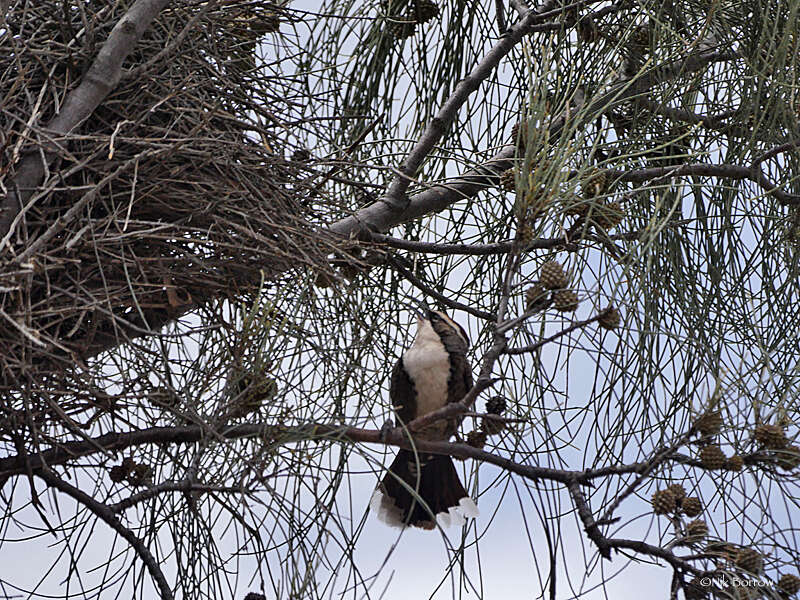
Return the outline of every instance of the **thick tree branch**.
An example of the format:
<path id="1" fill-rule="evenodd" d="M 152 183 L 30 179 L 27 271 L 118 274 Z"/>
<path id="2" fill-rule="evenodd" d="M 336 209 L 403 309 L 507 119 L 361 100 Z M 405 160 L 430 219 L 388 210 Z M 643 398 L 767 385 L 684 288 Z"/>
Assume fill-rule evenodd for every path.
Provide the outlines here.
<path id="1" fill-rule="evenodd" d="M 672 108 L 645 98 L 637 98 L 636 104 L 644 107 L 651 112 L 665 116 L 675 121 L 701 125 L 705 128 L 713 130 L 726 130 L 730 128 L 730 124 L 725 122 L 729 119 L 741 113 L 741 109 L 734 109 L 715 114 L 704 115 L 681 109 Z"/>
<path id="2" fill-rule="evenodd" d="M 486 244 L 454 244 L 412 241 L 375 233 L 371 235 L 372 241 L 391 247 L 412 252 L 446 255 L 485 255 L 506 254 L 511 250 L 514 244 L 514 240 L 507 240 L 499 242 Z M 533 240 L 522 248 L 522 252 L 538 249 L 549 249 L 562 246 L 566 243 L 563 237 Z"/>
<path id="3" fill-rule="evenodd" d="M 588 481 L 581 478 L 582 472 L 535 467 L 521 464 L 465 444 L 416 440 L 411 441 L 403 431 L 398 429 L 388 432 L 325 424 L 311 423 L 296 427 L 276 426 L 260 424 L 242 424 L 218 431 L 210 431 L 205 426 L 160 427 L 125 433 L 111 433 L 84 441 L 68 442 L 58 447 L 28 456 L 28 468 L 37 475 L 43 470 L 102 452 L 110 453 L 138 446 L 152 444 L 192 444 L 212 436 L 227 440 L 250 438 L 274 439 L 286 443 L 309 439 L 322 438 L 348 443 L 368 443 L 393 446 L 437 454 L 445 454 L 460 458 L 470 458 L 492 464 L 532 480 L 544 479 L 567 483 L 576 479 L 581 482 Z M 26 470 L 25 458 L 20 456 L 0 459 L 0 481 L 9 476 L 25 474 Z"/>
<path id="4" fill-rule="evenodd" d="M 392 210 L 385 202 L 378 201 L 320 231 L 320 235 L 350 236 L 367 229 L 375 231 L 386 231 L 402 223 L 444 209 L 459 200 L 473 197 L 487 188 L 496 186 L 499 173 L 512 166 L 516 151 L 515 145 L 511 144 L 503 148 L 487 162 L 448 182 L 435 185 L 411 197 L 406 209 L 399 214 Z M 658 82 L 681 73 L 688 74 L 716 61 L 729 60 L 733 54 L 712 52 L 693 56 L 658 69 L 636 80 L 627 80 L 615 85 L 606 93 L 591 101 L 589 108 L 581 108 L 584 100 L 581 92 L 576 93 L 575 104 L 552 122 L 548 129 L 551 140 L 556 140 L 568 119 L 577 118 L 576 127 L 591 122 L 597 113 L 606 111 L 615 103 L 642 93 Z M 148 310 L 146 316 L 147 327 L 137 327 L 117 318 L 115 330 L 98 331 L 92 344 L 81 351 L 82 358 L 88 358 L 135 338 L 150 335 L 181 315 L 196 309 L 196 304 L 188 304 L 177 309 L 159 310 Z"/>
<path id="5" fill-rule="evenodd" d="M 586 533 L 590 540 L 594 543 L 601 555 L 605 558 L 610 560 L 611 556 L 610 547 L 607 540 L 602 534 L 596 522 L 593 517 L 587 500 L 580 488 L 577 482 L 573 481 L 568 485 L 568 489 Z"/>
<path id="6" fill-rule="evenodd" d="M 165 427 L 125 433 L 111 433 L 87 441 L 71 442 L 33 456 L 0 459 L 0 480 L 25 473 L 26 468 L 52 486 L 74 497 L 129 541 L 151 571 L 161 590 L 163 598 L 171 598 L 166 582 L 158 579 L 158 571 L 151 568 L 152 555 L 131 532 L 121 525 L 114 514 L 165 491 L 182 490 L 245 492 L 239 488 L 221 488 L 193 485 L 191 481 L 167 482 L 136 494 L 111 506 L 104 505 L 55 476 L 49 468 L 83 457 L 105 452 L 112 452 L 147 444 L 186 444 L 199 442 L 211 436 L 229 440 L 249 438 L 268 439 L 288 443 L 311 439 L 328 439 L 343 443 L 368 443 L 392 446 L 465 459 L 469 458 L 488 463 L 535 482 L 546 480 L 562 484 L 567 488 L 589 539 L 595 544 L 602 556 L 610 559 L 610 548 L 627 549 L 666 560 L 674 567 L 689 572 L 700 572 L 686 560 L 675 555 L 669 550 L 637 541 L 605 538 L 599 526 L 608 519 L 595 520 L 581 486 L 591 486 L 594 478 L 633 473 L 639 474 L 633 487 L 658 464 L 670 457 L 670 452 L 686 438 L 682 435 L 677 442 L 655 454 L 657 459 L 641 463 L 584 470 L 553 469 L 528 465 L 475 448 L 466 444 L 412 439 L 401 429 L 386 431 L 312 423 L 294 427 L 253 424 L 237 425 L 221 431 L 211 431 L 202 426 Z M 455 411 L 465 405 L 458 403 L 449 407 Z"/>
<path id="7" fill-rule="evenodd" d="M 503 254 L 509 253 L 515 245 L 515 240 L 511 239 L 493 243 L 483 244 L 455 244 L 407 240 L 382 234 L 371 234 L 371 241 L 390 247 L 416 253 L 447 255 L 473 255 L 477 256 Z M 568 236 L 560 236 L 556 238 L 540 238 L 532 240 L 520 249 L 521 253 L 541 249 L 569 249 L 579 242 L 590 241 L 600 243 L 604 241 L 633 241 L 652 233 L 647 227 L 638 230 L 610 235 L 606 235 L 602 238 L 585 232 L 578 240 L 570 240 Z M 687 224 L 691 221 L 687 219 L 668 223 L 664 226 L 671 227 Z"/>
<path id="8" fill-rule="evenodd" d="M 498 27 L 498 31 L 501 36 L 506 31 L 507 27 L 505 17 L 504 0 L 495 0 L 495 8 L 496 16 Z"/>
<path id="9" fill-rule="evenodd" d="M 618 550 L 626 549 L 665 560 L 674 568 L 686 572 L 703 575 L 704 571 L 696 568 L 688 561 L 679 557 L 669 550 L 640 541 L 614 538 L 606 539 L 607 546 Z"/>
<path id="10" fill-rule="evenodd" d="M 423 162 L 435 145 L 443 136 L 466 100 L 495 69 L 512 48 L 523 39 L 531 27 L 543 18 L 540 14 L 550 10 L 555 4 L 554 0 L 548 0 L 538 9 L 532 9 L 515 25 L 508 30 L 466 77 L 457 84 L 453 92 L 430 122 L 420 138 L 398 169 L 398 174 L 389 185 L 385 193 L 379 200 L 392 214 L 401 214 L 407 210 L 410 200 L 404 195 Z M 384 229 L 380 224 L 367 221 L 371 229 L 380 231 Z"/>
<path id="11" fill-rule="evenodd" d="M 366 228 L 376 232 L 384 232 L 400 224 L 434 212 L 438 212 L 459 201 L 473 197 L 487 188 L 496 186 L 498 174 L 512 166 L 516 151 L 515 144 L 508 144 L 486 162 L 468 171 L 461 176 L 445 183 L 435 185 L 410 197 L 403 211 L 399 213 L 393 210 L 384 202 L 380 200 L 333 224 L 327 229 L 330 233 L 347 236 Z M 574 127 L 578 128 L 592 122 L 598 115 L 607 111 L 617 104 L 642 95 L 655 85 L 678 76 L 692 74 L 715 62 L 721 62 L 738 58 L 734 52 L 703 52 L 656 68 L 642 76 L 628 79 L 613 85 L 608 91 L 588 100 L 585 107 L 577 111 L 565 112 L 548 127 L 549 140 L 556 140 L 569 117 L 574 116 L 576 121 Z"/>

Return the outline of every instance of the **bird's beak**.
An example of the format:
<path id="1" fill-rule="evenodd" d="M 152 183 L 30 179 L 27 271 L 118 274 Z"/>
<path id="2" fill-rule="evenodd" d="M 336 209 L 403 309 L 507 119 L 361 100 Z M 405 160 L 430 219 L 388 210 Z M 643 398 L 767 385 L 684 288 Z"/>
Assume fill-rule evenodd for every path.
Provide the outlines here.
<path id="1" fill-rule="evenodd" d="M 417 317 L 420 320 L 427 318 L 428 314 L 430 313 L 430 309 L 426 303 L 424 299 L 422 300 L 417 300 L 415 304 L 419 307 L 414 310 Z"/>
<path id="2" fill-rule="evenodd" d="M 407 308 L 416 318 L 418 322 L 427 318 L 429 314 L 430 310 L 424 300 L 415 300 L 408 302 L 401 302 L 401 304 Z"/>

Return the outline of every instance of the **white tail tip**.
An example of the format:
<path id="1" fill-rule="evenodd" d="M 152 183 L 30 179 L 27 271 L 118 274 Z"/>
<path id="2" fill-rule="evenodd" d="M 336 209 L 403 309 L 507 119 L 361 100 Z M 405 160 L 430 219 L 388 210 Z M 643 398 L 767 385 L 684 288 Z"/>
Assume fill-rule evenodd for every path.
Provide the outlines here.
<path id="1" fill-rule="evenodd" d="M 381 522 L 393 527 L 404 527 L 402 513 L 393 500 L 387 497 L 380 489 L 376 489 L 370 500 L 370 508 Z M 454 525 L 461 526 L 469 519 L 479 517 L 479 511 L 475 502 L 469 497 L 462 497 L 457 506 L 452 506 L 445 512 L 438 513 L 435 518 L 441 527 L 448 528 Z"/>

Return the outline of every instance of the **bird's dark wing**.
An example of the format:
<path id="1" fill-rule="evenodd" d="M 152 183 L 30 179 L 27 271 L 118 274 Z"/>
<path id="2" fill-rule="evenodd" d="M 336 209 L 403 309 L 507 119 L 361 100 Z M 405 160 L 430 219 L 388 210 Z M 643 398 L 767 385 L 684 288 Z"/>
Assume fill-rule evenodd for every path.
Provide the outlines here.
<path id="1" fill-rule="evenodd" d="M 432 323 L 432 327 L 439 336 L 442 343 L 449 354 L 464 354 L 468 351 L 467 341 L 456 333 L 456 332 L 450 325 L 442 321 L 438 320 Z M 453 326 L 461 328 L 455 322 Z"/>
<path id="2" fill-rule="evenodd" d="M 403 360 L 401 357 L 395 365 L 392 372 L 390 386 L 390 398 L 398 418 L 404 423 L 408 423 L 414 420 L 417 411 L 416 400 L 416 392 L 413 381 L 411 380 L 403 366 Z"/>
<path id="3" fill-rule="evenodd" d="M 460 353 L 450 354 L 450 379 L 448 389 L 447 403 L 460 402 L 473 385 L 473 379 L 471 366 L 465 355 Z"/>

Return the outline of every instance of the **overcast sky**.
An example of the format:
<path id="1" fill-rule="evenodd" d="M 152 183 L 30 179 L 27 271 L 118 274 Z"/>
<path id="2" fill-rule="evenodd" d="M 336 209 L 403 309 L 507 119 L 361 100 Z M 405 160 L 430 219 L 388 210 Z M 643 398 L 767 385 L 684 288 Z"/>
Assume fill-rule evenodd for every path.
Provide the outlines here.
<path id="1" fill-rule="evenodd" d="M 548 592 L 543 588 L 550 566 L 548 543 L 541 524 L 542 514 L 556 514 L 555 506 L 541 507 L 543 497 L 534 485 L 515 476 L 501 478 L 497 484 L 489 485 L 501 472 L 495 465 L 466 463 L 467 472 L 477 469 L 470 482 L 483 492 L 478 501 L 481 514 L 468 528 L 463 564 L 463 579 L 456 578 L 462 567 L 449 569 L 454 548 L 463 544 L 461 528 L 433 532 L 391 529 L 370 515 L 352 555 L 363 579 L 375 576 L 369 597 L 390 600 L 433 598 L 478 598 L 512 600 L 537 598 Z M 608 597 L 618 600 L 640 600 L 643 594 L 667 599 L 672 569 L 645 563 L 632 563 L 619 554 L 585 574 L 584 563 L 594 554 L 573 514 L 562 519 L 560 552 L 557 558 L 558 600 L 585 593 L 604 579 L 607 585 L 583 596 L 590 600 Z M 65 548 L 63 542 L 47 535 L 31 540 L 4 545 L 0 559 L 0 579 L 30 588 L 43 576 L 43 572 Z M 83 542 L 90 545 L 81 562 L 80 576 L 69 576 L 67 554 L 57 561 L 59 567 L 46 580 L 39 593 L 58 598 L 65 592 L 63 581 L 71 579 L 70 593 L 78 593 L 81 583 L 88 591 L 100 575 L 112 544 L 122 547 L 104 524 L 97 524 L 94 530 L 81 532 Z M 354 457 L 349 465 L 352 471 L 362 470 L 364 475 L 353 475 L 339 496 L 342 503 L 352 502 L 354 516 L 365 512 L 377 479 L 368 464 Z M 569 395 L 577 401 L 591 396 L 596 364 L 583 353 L 570 358 Z M 667 522 L 651 521 L 646 499 L 630 499 L 631 510 L 621 510 L 626 538 L 642 537 L 653 527 L 667 530 Z M 219 599 L 242 598 L 248 590 L 257 590 L 259 586 L 246 584 L 255 567 L 245 558 L 237 568 L 240 577 L 235 596 L 222 594 Z M 362 598 L 365 590 L 359 586 L 348 592 L 353 583 L 344 570 L 331 590 L 331 597 Z M 4 538 L 22 538 L 31 530 L 17 527 L 13 520 L 6 520 Z M 26 523 L 41 528 L 41 520 L 29 507 L 16 516 Z M 453 316 L 475 336 L 479 328 L 472 317 L 457 313 Z M 75 507 L 71 501 L 61 496 L 57 506 L 64 521 Z M 220 545 L 236 552 L 235 538 L 220 532 Z M 573 469 L 583 467 L 585 447 L 575 448 Z M 320 4 L 306 0 L 293 3 L 294 8 L 316 11 Z M 47 494 L 43 498 L 45 507 L 54 515 L 56 507 Z M 320 567 L 320 581 L 327 581 L 331 568 L 326 565 Z M 564 514 L 572 510 L 567 497 L 560 496 Z M 454 285 L 468 276 L 464 271 L 453 273 Z M 583 306 L 576 317 L 590 316 L 592 306 Z M 544 354 L 544 360 L 559 360 L 555 350 Z M 387 386 L 379 391 L 388 407 Z M 19 477 L 12 485 L 27 486 L 25 479 Z M 148 575 L 144 573 L 145 589 L 151 589 Z M 480 534 L 480 544 L 475 546 L 475 530 Z M 389 465 L 393 452 L 389 451 L 384 464 Z M 13 598 L 14 592 L 8 587 L 4 592 Z M 406 332 L 406 344 L 414 333 Z M 93 573 L 88 569 L 96 566 L 101 570 Z M 578 445 L 590 441 L 578 439 Z"/>

